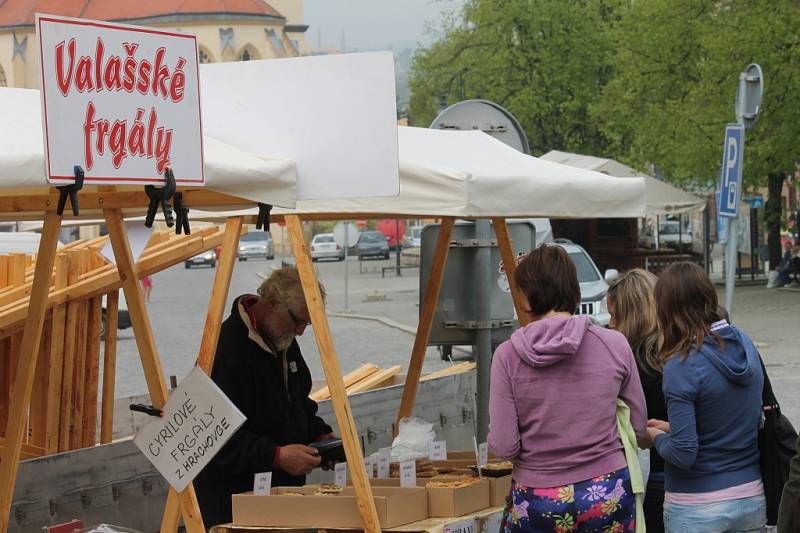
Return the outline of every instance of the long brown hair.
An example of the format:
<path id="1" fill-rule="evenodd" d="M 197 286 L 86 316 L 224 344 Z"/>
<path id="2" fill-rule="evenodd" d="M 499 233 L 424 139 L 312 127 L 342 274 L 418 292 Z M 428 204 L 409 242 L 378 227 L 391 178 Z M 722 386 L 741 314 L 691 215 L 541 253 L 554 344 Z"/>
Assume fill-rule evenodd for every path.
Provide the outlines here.
<path id="1" fill-rule="evenodd" d="M 721 345 L 721 338 L 710 330 L 711 324 L 724 318 L 719 309 L 716 290 L 704 270 L 694 263 L 680 262 L 670 266 L 662 272 L 656 284 L 654 293 L 658 319 L 663 337 L 661 356 L 662 363 L 673 355 L 680 354 L 685 358 L 691 349 L 699 350 L 709 334 Z"/>
<path id="2" fill-rule="evenodd" d="M 607 294 L 609 308 L 613 307 L 613 327 L 626 337 L 641 369 L 651 375 L 656 374 L 661 368 L 660 354 L 662 343 L 662 336 L 658 328 L 654 291 L 657 279 L 655 275 L 642 269 L 632 269 L 622 274 L 611 282 Z"/>

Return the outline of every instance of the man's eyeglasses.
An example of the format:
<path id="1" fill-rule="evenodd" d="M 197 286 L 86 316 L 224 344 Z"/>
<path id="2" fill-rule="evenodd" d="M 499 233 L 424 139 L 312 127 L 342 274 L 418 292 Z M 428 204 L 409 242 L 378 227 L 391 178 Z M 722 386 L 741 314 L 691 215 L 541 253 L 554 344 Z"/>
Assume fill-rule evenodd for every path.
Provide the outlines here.
<path id="1" fill-rule="evenodd" d="M 285 307 L 291 319 L 295 322 L 296 326 L 301 327 L 299 326 L 307 327 L 312 325 L 311 321 L 299 318 L 287 305 Z"/>

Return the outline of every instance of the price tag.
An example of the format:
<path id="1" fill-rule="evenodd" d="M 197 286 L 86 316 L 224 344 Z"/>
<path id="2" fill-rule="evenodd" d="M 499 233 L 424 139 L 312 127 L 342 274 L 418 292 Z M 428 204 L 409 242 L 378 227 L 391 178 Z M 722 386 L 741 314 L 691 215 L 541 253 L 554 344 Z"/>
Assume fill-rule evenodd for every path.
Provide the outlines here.
<path id="1" fill-rule="evenodd" d="M 373 455 L 364 458 L 364 463 L 367 476 L 368 479 L 374 479 L 374 471 L 375 463 Z"/>
<path id="2" fill-rule="evenodd" d="M 462 520 L 448 524 L 443 527 L 443 533 L 475 533 L 477 528 L 476 527 L 476 520 L 473 518 L 471 519 Z"/>
<path id="3" fill-rule="evenodd" d="M 400 463 L 400 471 L 401 487 L 416 487 L 416 460 L 413 460 Z"/>
<path id="4" fill-rule="evenodd" d="M 378 478 L 390 478 L 390 469 L 391 449 L 387 448 L 379 451 L 377 456 Z"/>
<path id="5" fill-rule="evenodd" d="M 484 442 L 479 444 L 478 448 L 479 454 L 479 466 L 485 466 L 488 462 L 488 443 Z"/>
<path id="6" fill-rule="evenodd" d="M 335 464 L 335 484 L 341 487 L 345 487 L 347 484 L 347 462 L 341 462 Z"/>
<path id="7" fill-rule="evenodd" d="M 256 473 L 254 477 L 254 486 L 253 491 L 254 495 L 264 496 L 269 495 L 271 488 L 272 476 L 272 472 L 265 472 L 263 473 Z"/>
<path id="8" fill-rule="evenodd" d="M 447 460 L 447 452 L 446 441 L 431 441 L 429 447 L 429 458 L 432 460 Z"/>

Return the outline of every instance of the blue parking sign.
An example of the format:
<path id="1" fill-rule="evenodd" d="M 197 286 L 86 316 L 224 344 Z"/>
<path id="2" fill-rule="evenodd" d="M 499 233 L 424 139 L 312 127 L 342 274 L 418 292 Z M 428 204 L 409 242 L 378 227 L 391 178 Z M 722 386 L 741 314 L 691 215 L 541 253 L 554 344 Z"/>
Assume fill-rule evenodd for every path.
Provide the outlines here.
<path id="1" fill-rule="evenodd" d="M 722 176 L 720 188 L 719 216 L 723 217 L 734 218 L 738 217 L 738 209 L 741 190 L 743 160 L 744 138 L 744 126 L 740 124 L 728 124 L 725 131 L 725 135 Z"/>

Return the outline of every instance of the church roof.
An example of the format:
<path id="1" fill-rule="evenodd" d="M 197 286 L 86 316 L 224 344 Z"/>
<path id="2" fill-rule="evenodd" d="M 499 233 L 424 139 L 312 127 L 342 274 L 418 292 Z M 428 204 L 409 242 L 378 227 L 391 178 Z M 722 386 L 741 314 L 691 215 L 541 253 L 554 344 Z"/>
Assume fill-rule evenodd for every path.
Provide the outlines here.
<path id="1" fill-rule="evenodd" d="M 193 16 L 204 16 L 229 15 L 263 18 L 284 19 L 283 15 L 263 0 L 141 0 L 126 2 L 115 0 L 0 0 L 0 28 L 5 27 L 30 26 L 34 24 L 34 14 L 38 13 L 71 17 L 113 21 L 134 21 L 142 19 L 164 18 L 183 19 Z"/>

